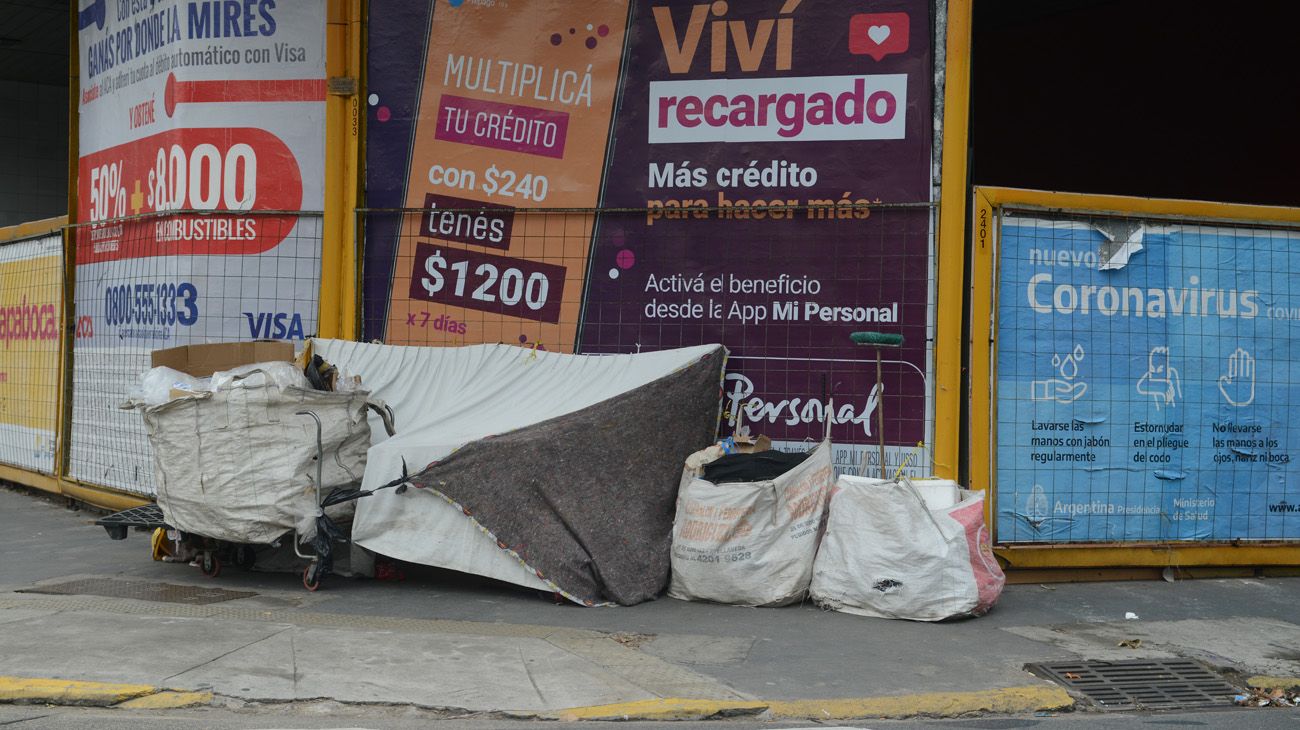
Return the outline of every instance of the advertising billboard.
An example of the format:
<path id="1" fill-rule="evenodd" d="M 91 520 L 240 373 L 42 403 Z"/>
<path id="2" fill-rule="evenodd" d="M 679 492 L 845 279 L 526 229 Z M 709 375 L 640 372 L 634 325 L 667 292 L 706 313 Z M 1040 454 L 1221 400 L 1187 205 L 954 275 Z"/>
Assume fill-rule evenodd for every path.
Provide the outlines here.
<path id="1" fill-rule="evenodd" d="M 928 338 L 932 312 L 931 191 L 933 67 L 931 7 L 920 0 L 889 0 L 865 8 L 848 4 L 777 0 L 743 3 L 452 0 L 418 3 L 377 0 L 371 4 L 367 146 L 367 205 L 373 210 L 419 209 L 420 214 L 371 213 L 366 222 L 363 336 L 395 344 L 508 343 L 593 354 L 627 352 L 721 342 L 732 352 L 726 383 L 728 432 L 740 420 L 788 448 L 821 436 L 830 413 L 840 468 L 876 470 L 877 408 L 883 408 L 890 469 L 910 456 L 912 472 L 929 470 L 924 446 L 932 427 Z M 866 329 L 904 336 L 904 345 L 882 353 L 881 380 L 876 382 L 875 351 L 853 345 L 848 334 Z"/>
<path id="2" fill-rule="evenodd" d="M 62 233 L 49 235 L 0 245 L 0 462 L 48 474 L 53 473 L 57 416 L 60 323 L 62 315 L 62 282 L 63 278 Z"/>
<path id="3" fill-rule="evenodd" d="M 1294 231 L 1206 225 L 1164 225 L 1125 219 L 1048 217 L 1030 214 L 1002 218 L 997 313 L 997 539 L 999 543 L 1275 540 L 1300 539 L 1300 490 L 1295 455 L 1300 453 L 1300 434 L 1289 415 L 1300 399 L 1300 378 L 1293 374 L 1300 359 L 1300 339 L 1293 330 L 1300 317 L 1300 275 L 1291 264 L 1300 236 Z"/>
<path id="4" fill-rule="evenodd" d="M 78 312 L 93 319 L 93 334 L 75 341 L 70 475 L 96 483 L 141 492 L 151 492 L 152 466 L 138 415 L 118 410 L 128 391 L 148 367 L 151 350 L 198 342 L 265 338 L 298 340 L 315 331 L 319 287 L 320 219 L 298 211 L 320 211 L 323 205 L 325 76 L 325 2 L 217 2 L 79 0 L 80 115 L 75 298 Z"/>

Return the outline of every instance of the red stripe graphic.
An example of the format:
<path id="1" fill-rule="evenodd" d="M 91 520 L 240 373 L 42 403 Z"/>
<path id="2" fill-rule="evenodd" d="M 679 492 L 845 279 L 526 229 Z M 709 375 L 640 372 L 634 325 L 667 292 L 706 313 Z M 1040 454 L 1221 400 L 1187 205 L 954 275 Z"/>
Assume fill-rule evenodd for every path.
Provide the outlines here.
<path id="1" fill-rule="evenodd" d="M 173 73 L 168 75 L 164 96 L 165 110 L 168 117 L 172 116 L 177 105 L 184 103 L 250 102 L 294 102 L 323 101 L 326 95 L 326 81 L 322 79 L 268 80 L 222 80 L 178 81 Z"/>

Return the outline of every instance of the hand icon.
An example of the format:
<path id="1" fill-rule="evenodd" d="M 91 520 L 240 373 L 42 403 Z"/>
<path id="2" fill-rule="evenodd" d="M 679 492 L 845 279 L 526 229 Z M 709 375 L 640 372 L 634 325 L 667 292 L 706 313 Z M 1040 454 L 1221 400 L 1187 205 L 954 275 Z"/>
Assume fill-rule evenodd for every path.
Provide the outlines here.
<path id="1" fill-rule="evenodd" d="M 1061 379 L 1054 378 L 1045 380 L 1033 382 L 1031 398 L 1035 400 L 1053 400 L 1059 403 L 1070 403 L 1081 397 L 1087 390 L 1087 383 L 1073 382 Z"/>
<path id="2" fill-rule="evenodd" d="M 1236 407 L 1244 407 L 1252 404 L 1255 394 L 1255 378 L 1256 370 L 1254 358 L 1245 350 L 1238 347 L 1228 359 L 1228 373 L 1218 378 L 1218 386 L 1227 403 Z"/>
<path id="3" fill-rule="evenodd" d="M 1031 381 L 1031 399 L 1037 401 L 1053 401 L 1063 404 L 1072 403 L 1084 395 L 1088 388 L 1087 384 L 1076 380 L 1079 374 L 1079 363 L 1086 357 L 1082 344 L 1076 344 L 1071 352 L 1063 357 L 1059 354 L 1052 355 L 1052 367 L 1059 371 L 1060 377 Z"/>

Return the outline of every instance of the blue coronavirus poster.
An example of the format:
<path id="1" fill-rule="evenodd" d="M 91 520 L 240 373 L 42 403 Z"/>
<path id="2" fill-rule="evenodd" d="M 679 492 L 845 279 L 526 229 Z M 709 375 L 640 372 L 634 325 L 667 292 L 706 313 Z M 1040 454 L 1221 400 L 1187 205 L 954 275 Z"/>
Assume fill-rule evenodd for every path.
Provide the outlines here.
<path id="1" fill-rule="evenodd" d="M 1273 230 L 1186 225 L 1162 225 L 1110 219 L 1050 219 L 1007 214 L 1001 227 L 996 330 L 997 539 L 1000 543 L 1134 541 L 1300 540 L 1300 424 L 1293 426 L 1300 395 L 1300 266 L 1295 265 L 1300 234 Z"/>

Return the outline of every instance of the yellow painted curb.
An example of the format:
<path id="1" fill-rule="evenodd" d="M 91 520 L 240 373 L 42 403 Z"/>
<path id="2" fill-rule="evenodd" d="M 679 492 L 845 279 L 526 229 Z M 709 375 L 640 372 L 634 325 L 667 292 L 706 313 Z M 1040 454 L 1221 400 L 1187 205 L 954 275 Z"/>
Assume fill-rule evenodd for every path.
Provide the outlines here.
<path id="1" fill-rule="evenodd" d="M 214 695 L 210 692 L 163 691 L 158 693 L 135 698 L 122 703 L 118 707 L 125 709 L 153 710 L 158 709 L 175 709 L 210 704 Z"/>
<path id="2" fill-rule="evenodd" d="M 812 719 L 897 718 L 918 716 L 951 717 L 977 713 L 1018 713 L 1067 709 L 1073 707 L 1074 701 L 1062 688 L 1045 686 L 1022 686 L 983 691 L 933 693 L 865 698 L 777 701 L 769 702 L 769 709 L 774 717 L 789 719 Z"/>
<path id="3" fill-rule="evenodd" d="M 39 678 L 0 676 L 0 702 L 33 703 L 68 705 L 108 706 L 156 692 L 157 688 L 152 685 L 111 683 Z"/>
<path id="4" fill-rule="evenodd" d="M 863 718 L 897 718 L 918 716 L 951 717 L 980 713 L 1017 713 L 1071 709 L 1075 702 L 1062 688 L 1047 686 L 1022 686 L 984 691 L 917 694 L 896 696 L 815 700 L 731 701 L 671 698 L 572 708 L 549 716 L 562 721 L 595 720 L 696 720 L 717 717 L 759 714 L 767 710 L 776 719 L 841 720 Z"/>
<path id="5" fill-rule="evenodd" d="M 567 709 L 555 714 L 555 719 L 568 722 L 582 720 L 699 720 L 717 717 L 758 714 L 767 709 L 769 703 L 753 701 L 700 700 L 664 698 Z"/>
<path id="6" fill-rule="evenodd" d="M 1291 689 L 1289 688 L 1300 686 L 1300 677 L 1285 677 L 1261 675 L 1248 678 L 1247 682 L 1250 687 L 1271 689 L 1276 688 Z"/>

